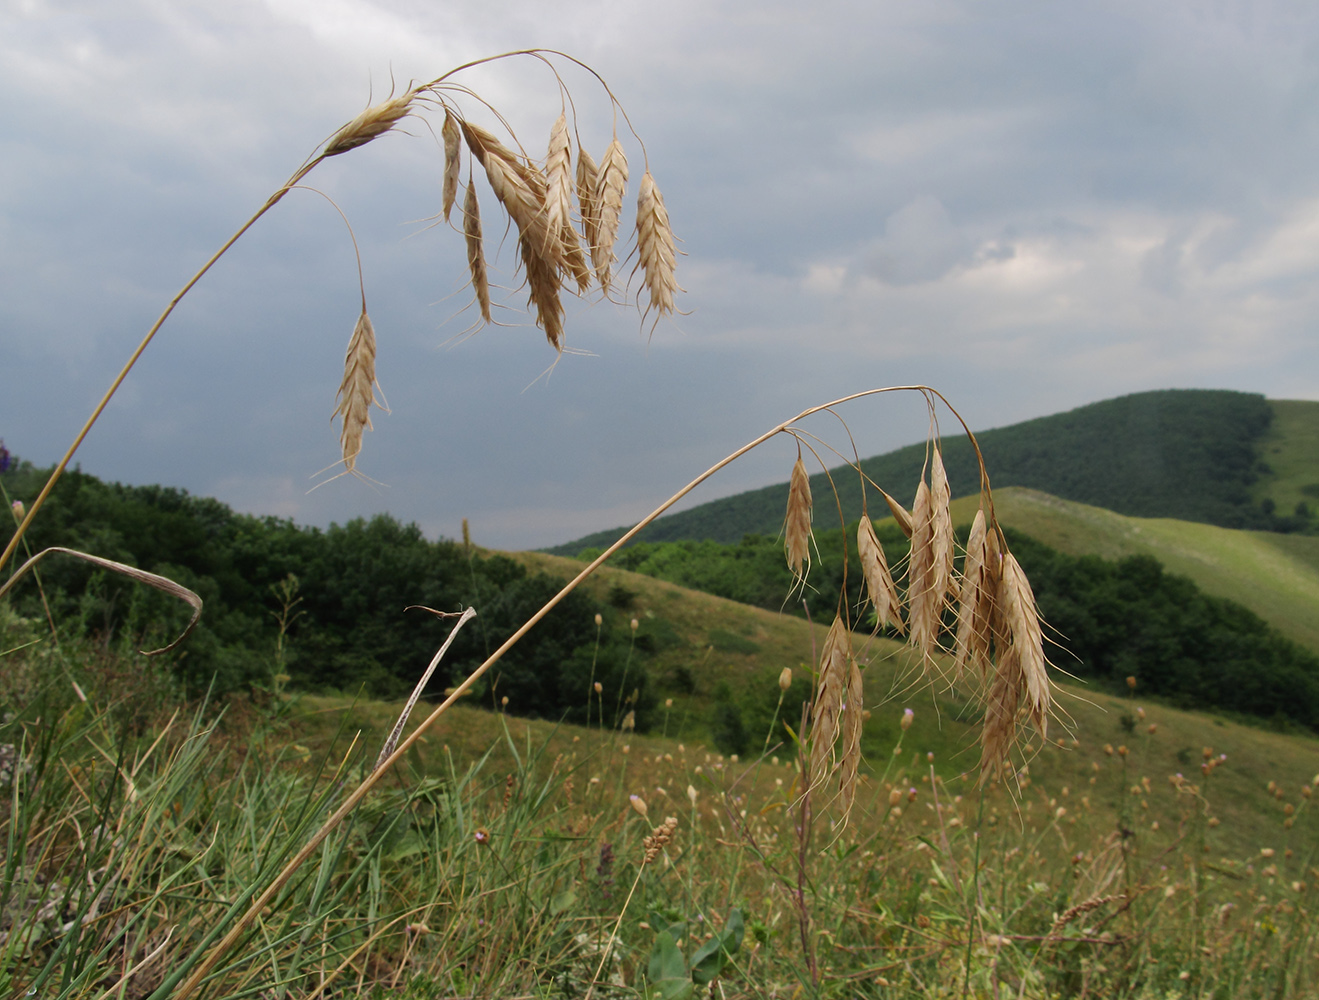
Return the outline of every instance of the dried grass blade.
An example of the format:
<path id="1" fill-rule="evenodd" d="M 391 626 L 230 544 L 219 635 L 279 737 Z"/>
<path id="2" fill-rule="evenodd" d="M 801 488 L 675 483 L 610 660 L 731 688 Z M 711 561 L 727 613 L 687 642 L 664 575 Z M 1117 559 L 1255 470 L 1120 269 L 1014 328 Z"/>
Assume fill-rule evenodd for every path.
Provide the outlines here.
<path id="1" fill-rule="evenodd" d="M 600 163 L 595 204 L 598 210 L 599 223 L 596 240 L 592 244 L 592 259 L 600 287 L 607 292 L 612 282 L 612 265 L 616 259 L 613 249 L 617 236 L 628 177 L 627 157 L 621 144 L 615 136 Z"/>
<path id="2" fill-rule="evenodd" d="M 891 623 L 900 634 L 905 631 L 901 610 L 901 602 L 882 547 L 869 516 L 862 515 L 859 523 L 857 539 L 859 556 L 868 596 L 876 614 L 877 628 L 881 629 Z"/>
<path id="3" fill-rule="evenodd" d="M 463 204 L 464 222 L 464 232 L 469 269 L 472 284 L 483 322 L 489 325 L 492 321 L 491 304 L 487 264 L 483 253 L 483 238 L 478 199 L 474 182 L 469 179 Z"/>
<path id="4" fill-rule="evenodd" d="M 445 118 L 441 131 L 445 157 L 445 162 L 442 189 L 442 207 L 444 219 L 449 222 L 452 208 L 455 203 L 459 182 L 461 163 L 460 151 L 461 147 L 461 132 L 451 112 L 446 108 Z"/>

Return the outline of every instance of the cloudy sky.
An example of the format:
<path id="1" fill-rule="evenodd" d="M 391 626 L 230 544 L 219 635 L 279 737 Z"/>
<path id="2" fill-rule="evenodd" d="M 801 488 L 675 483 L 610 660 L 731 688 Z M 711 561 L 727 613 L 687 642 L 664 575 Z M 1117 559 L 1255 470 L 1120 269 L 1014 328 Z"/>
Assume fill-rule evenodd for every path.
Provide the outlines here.
<path id="1" fill-rule="evenodd" d="M 997 426 L 1134 391 L 1165 387 L 1226 387 L 1286 398 L 1319 399 L 1319 6 L 1306 2 L 939 0 L 804 4 L 797 0 L 564 0 L 0 0 L 0 433 L 10 450 L 41 465 L 56 461 L 145 330 L 187 278 L 331 132 L 395 83 L 431 79 L 473 58 L 531 45 L 565 50 L 601 72 L 640 133 L 681 244 L 682 316 L 644 330 L 635 307 L 569 300 L 566 356 L 543 378 L 556 356 L 527 317 L 509 243 L 495 260 L 503 325 L 463 338 L 471 322 L 460 234 L 429 222 L 439 208 L 440 154 L 425 122 L 320 165 L 305 181 L 341 207 L 355 231 L 379 343 L 378 374 L 392 411 L 377 417 L 359 466 L 383 486 L 342 478 L 308 494 L 315 473 L 336 461 L 339 431 L 329 420 L 359 302 L 353 246 L 335 208 L 313 191 L 295 191 L 254 227 L 180 305 L 78 454 L 84 470 L 108 479 L 175 484 L 246 510 L 318 525 L 384 510 L 451 537 L 466 516 L 478 543 L 509 548 L 551 545 L 638 518 L 719 457 L 804 407 L 865 388 L 922 381 L 943 390 L 976 429 Z M 532 153 L 543 149 L 561 97 L 547 68 L 526 58 L 466 72 L 460 79 L 503 113 Z M 926 422 L 918 401 L 889 398 L 842 411 L 864 456 L 920 439 Z M 786 479 L 796 452 L 786 440 L 766 447 L 701 489 L 694 502 Z M 599 157 L 612 134 L 608 102 L 592 78 L 561 62 L 585 144 Z M 839 424 L 820 418 L 808 427 L 840 446 Z M 488 235 L 499 230 L 488 189 L 482 193 Z M 628 138 L 634 185 L 641 172 L 641 147 Z"/>

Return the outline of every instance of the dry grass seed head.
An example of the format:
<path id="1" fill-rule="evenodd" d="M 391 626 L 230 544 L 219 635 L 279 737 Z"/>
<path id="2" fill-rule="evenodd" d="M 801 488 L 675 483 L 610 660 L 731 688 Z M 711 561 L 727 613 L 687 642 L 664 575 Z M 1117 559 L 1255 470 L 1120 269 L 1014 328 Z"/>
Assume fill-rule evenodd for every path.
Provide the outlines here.
<path id="1" fill-rule="evenodd" d="M 492 322 L 488 272 L 483 250 L 483 239 L 478 200 L 474 182 L 470 179 L 466 191 L 463 207 L 464 219 L 464 231 L 469 269 L 472 284 L 483 322 L 487 324 Z"/>
<path id="2" fill-rule="evenodd" d="M 376 348 L 374 329 L 364 307 L 355 326 L 346 354 L 344 375 L 338 393 L 335 414 L 342 418 L 341 437 L 341 455 L 346 471 L 354 471 L 356 458 L 360 452 L 364 430 L 372 428 L 369 411 L 372 404 L 381 405 L 375 396 L 376 380 L 374 367 Z"/>
<path id="3" fill-rule="evenodd" d="M 847 683 L 842 718 L 842 751 L 840 761 L 840 794 L 844 815 L 849 814 L 854 801 L 861 756 L 861 739 L 863 724 L 864 699 L 863 682 L 859 666 L 851 653 L 849 641 L 847 651 Z"/>
<path id="4" fill-rule="evenodd" d="M 810 756 L 810 788 L 821 783 L 832 766 L 835 745 L 839 732 L 840 716 L 844 707 L 850 678 L 848 672 L 851 659 L 850 635 L 840 615 L 836 615 L 822 647 L 815 699 L 811 709 Z"/>
<path id="5" fill-rule="evenodd" d="M 547 227 L 551 233 L 558 234 L 565 228 L 571 229 L 571 199 L 572 195 L 571 154 L 565 115 L 561 113 L 552 127 L 545 165 L 546 186 L 545 209 Z"/>
<path id="6" fill-rule="evenodd" d="M 676 252 L 673 234 L 661 193 L 655 184 L 652 174 L 647 169 L 639 185 L 636 223 L 638 258 L 637 267 L 641 268 L 649 297 L 643 316 L 655 310 L 657 319 L 674 311 L 673 295 L 678 288 L 676 281 Z"/>
<path id="7" fill-rule="evenodd" d="M 911 551 L 908 568 L 908 596 L 910 639 L 913 645 L 923 653 L 924 666 L 927 671 L 932 664 L 939 636 L 941 602 L 935 588 L 935 578 L 932 505 L 931 492 L 923 478 L 918 486 L 912 513 Z"/>
<path id="8" fill-rule="evenodd" d="M 936 445 L 933 452 L 931 474 L 931 536 L 934 592 L 941 611 L 947 597 L 956 593 L 954 577 L 954 537 L 950 509 L 951 494 L 940 450 Z"/>
<path id="9" fill-rule="evenodd" d="M 409 90 L 404 94 L 368 108 L 339 130 L 328 142 L 322 155 L 326 157 L 335 156 L 365 144 L 390 130 L 409 113 L 411 103 L 416 94 L 416 90 Z"/>
<path id="10" fill-rule="evenodd" d="M 548 341 L 558 352 L 562 353 L 564 340 L 563 318 L 564 312 L 560 296 L 561 274 L 555 267 L 532 249 L 527 237 L 524 233 L 519 238 L 518 243 L 529 292 L 529 303 L 535 306 L 537 318 L 536 322 L 545 333 Z"/>
<path id="11" fill-rule="evenodd" d="M 908 511 L 889 494 L 881 490 L 880 491 L 898 526 L 909 540 L 913 534 L 912 514 Z"/>
<path id="12" fill-rule="evenodd" d="M 560 227 L 560 255 L 565 269 L 574 279 L 577 285 L 578 295 L 585 294 L 591 284 L 593 273 L 590 268 L 577 231 L 566 219 Z"/>
<path id="13" fill-rule="evenodd" d="M 804 462 L 799 455 L 794 465 L 791 473 L 784 529 L 786 558 L 797 584 L 803 584 L 810 565 L 810 551 L 812 500 L 809 479 Z"/>
<path id="14" fill-rule="evenodd" d="M 461 132 L 451 112 L 446 108 L 445 118 L 441 131 L 445 157 L 445 162 L 442 189 L 442 208 L 444 219 L 449 222 L 452 208 L 455 203 L 459 182 L 461 163 L 460 151 L 461 147 Z"/>
<path id="15" fill-rule="evenodd" d="M 904 630 L 900 599 L 883 550 L 869 517 L 863 515 L 859 522 L 857 539 L 859 556 L 868 596 L 876 612 L 877 629 L 892 624 L 901 634 Z"/>
<path id="16" fill-rule="evenodd" d="M 599 220 L 596 239 L 592 244 L 592 259 L 600 286 L 607 293 L 612 281 L 612 265 L 616 258 L 612 250 L 617 236 L 627 181 L 629 176 L 626 155 L 616 136 L 609 145 L 599 166 L 595 203 Z"/>
<path id="17" fill-rule="evenodd" d="M 960 591 L 955 650 L 955 678 L 959 678 L 968 667 L 977 667 L 982 677 L 989 672 L 992 633 L 990 618 L 997 585 L 997 533 L 988 531 L 983 506 L 977 512 L 968 537 Z"/>
<path id="18" fill-rule="evenodd" d="M 579 148 L 576 172 L 576 185 L 582 224 L 582 234 L 588 248 L 594 249 L 598 239 L 599 222 L 600 214 L 598 200 L 598 168 L 592 156 L 583 148 Z"/>
<path id="19" fill-rule="evenodd" d="M 543 260 L 550 269 L 556 269 L 560 251 L 558 233 L 550 233 L 540 197 L 504 159 L 492 153 L 487 153 L 484 164 L 492 190 L 518 228 L 521 243 L 528 244 L 533 256 Z"/>
<path id="20" fill-rule="evenodd" d="M 1002 609 L 1010 641 L 1010 648 L 1018 657 L 1026 698 L 1026 710 L 1031 720 L 1042 735 L 1047 735 L 1047 719 L 1051 704 L 1051 696 L 1043 649 L 1042 630 L 1032 590 L 1024 572 L 1013 555 L 1005 551 L 1002 560 L 1002 574 L 999 583 L 998 603 Z"/>
<path id="21" fill-rule="evenodd" d="M 1022 683 L 1020 659 L 1015 649 L 1008 647 L 1001 649 L 996 670 L 986 698 L 982 735 L 981 784 L 990 776 L 1002 777 L 1015 738 Z"/>

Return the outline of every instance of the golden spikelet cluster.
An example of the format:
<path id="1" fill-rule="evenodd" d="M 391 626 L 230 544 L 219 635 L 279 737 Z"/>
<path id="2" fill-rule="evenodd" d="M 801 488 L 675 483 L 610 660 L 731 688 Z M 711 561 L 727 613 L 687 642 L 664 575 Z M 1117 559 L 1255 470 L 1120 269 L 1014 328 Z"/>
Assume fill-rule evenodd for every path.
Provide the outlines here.
<path id="1" fill-rule="evenodd" d="M 674 839 L 678 826 L 678 821 L 675 817 L 669 816 L 648 835 L 643 838 L 644 855 L 642 865 L 647 865 L 653 862 L 664 848 L 668 844 Z"/>
<path id="2" fill-rule="evenodd" d="M 784 533 L 787 562 L 797 584 L 803 585 L 810 565 L 810 553 L 812 501 L 809 479 L 803 460 L 799 455 L 792 469 L 789 486 L 789 494 L 785 518 Z"/>
<path id="3" fill-rule="evenodd" d="M 376 340 L 373 326 L 364 305 L 346 351 L 344 375 L 338 393 L 335 414 L 341 418 L 341 453 L 345 471 L 352 472 L 361 449 L 363 433 L 371 427 L 369 410 L 372 404 L 381 405 L 374 394 L 377 386 L 375 371 Z"/>
<path id="4" fill-rule="evenodd" d="M 410 113 L 412 104 L 417 95 L 417 90 L 409 90 L 404 94 L 368 108 L 333 135 L 322 150 L 322 157 L 335 156 L 363 145 L 392 129 L 402 119 Z"/>
<path id="5" fill-rule="evenodd" d="M 851 633 L 842 616 L 836 615 L 822 647 L 810 720 L 810 751 L 807 760 L 809 771 L 805 785 L 809 790 L 822 785 L 836 770 L 840 776 L 839 791 L 845 810 L 850 808 L 854 797 L 861 756 L 860 743 L 862 729 L 863 689 L 862 677 L 851 647 Z"/>
<path id="6" fill-rule="evenodd" d="M 874 609 L 878 629 L 892 625 L 900 634 L 905 630 L 901 612 L 901 601 L 882 546 L 879 542 L 870 518 L 864 514 L 859 521 L 857 539 L 859 556 L 868 599 Z"/>
<path id="7" fill-rule="evenodd" d="M 644 283 L 649 293 L 649 300 L 642 317 L 654 310 L 657 322 L 663 316 L 674 312 L 674 294 L 678 287 L 676 281 L 676 254 L 674 238 L 662 196 L 656 187 L 651 172 L 646 170 L 639 187 L 636 222 L 638 259 L 637 267 L 642 270 Z"/>

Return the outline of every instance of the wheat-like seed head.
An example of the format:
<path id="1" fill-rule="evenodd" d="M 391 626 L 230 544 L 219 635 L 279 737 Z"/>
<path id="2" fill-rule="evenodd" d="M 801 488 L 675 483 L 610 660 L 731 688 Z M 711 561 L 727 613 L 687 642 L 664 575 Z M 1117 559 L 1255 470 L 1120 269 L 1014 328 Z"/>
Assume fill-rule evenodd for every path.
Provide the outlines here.
<path id="1" fill-rule="evenodd" d="M 542 173 L 526 162 L 525 158 L 504 144 L 492 133 L 482 127 L 464 120 L 459 122 L 465 139 L 476 158 L 484 165 L 487 155 L 494 155 L 513 171 L 526 186 L 533 192 L 536 203 L 543 206 L 546 198 L 546 180 Z"/>
<path id="2" fill-rule="evenodd" d="M 338 393 L 335 414 L 342 418 L 341 437 L 341 455 L 346 471 L 354 471 L 356 458 L 360 452 L 364 430 L 371 429 L 369 410 L 372 404 L 381 405 L 375 396 L 376 380 L 374 367 L 376 348 L 374 329 L 364 307 L 355 326 L 346 354 L 344 375 Z"/>
<path id="3" fill-rule="evenodd" d="M 956 593 L 953 576 L 955 544 L 950 509 L 951 494 L 940 450 L 937 444 L 933 451 L 931 474 L 931 536 L 933 571 L 933 587 L 941 614 L 948 596 Z"/>
<path id="4" fill-rule="evenodd" d="M 1020 659 L 1017 650 L 1007 646 L 1000 653 L 996 671 L 987 694 L 982 732 L 981 784 L 992 775 L 1001 776 L 1015 739 L 1022 678 Z"/>
<path id="5" fill-rule="evenodd" d="M 409 90 L 404 94 L 368 108 L 339 130 L 328 142 L 322 155 L 328 157 L 337 155 L 365 144 L 390 130 L 409 113 L 411 103 L 416 95 L 416 90 Z"/>
<path id="6" fill-rule="evenodd" d="M 563 229 L 571 229 L 571 200 L 573 187 L 570 146 L 565 116 L 561 113 L 552 127 L 544 170 L 546 179 L 545 215 L 547 229 L 561 239 Z"/>
<path id="7" fill-rule="evenodd" d="M 912 514 L 886 492 L 880 491 L 898 526 L 908 538 L 912 538 L 913 532 Z"/>
<path id="8" fill-rule="evenodd" d="M 559 229 L 560 239 L 560 250 L 559 255 L 565 269 L 576 281 L 579 296 L 589 289 L 593 275 L 582 247 L 579 234 L 569 221 L 565 221 Z"/>
<path id="9" fill-rule="evenodd" d="M 997 603 L 1002 607 L 1012 647 L 1019 657 L 1021 674 L 1025 684 L 1026 710 L 1031 720 L 1042 735 L 1047 735 L 1047 717 L 1052 702 L 1043 649 L 1042 630 L 1032 589 L 1024 572 L 1011 552 L 1004 552 L 1002 562 L 1002 573 Z"/>
<path id="10" fill-rule="evenodd" d="M 461 144 L 461 132 L 451 112 L 446 108 L 445 118 L 441 131 L 445 157 L 445 163 L 442 188 L 442 208 L 444 219 L 449 221 L 452 208 L 456 200 L 461 164 L 460 152 Z"/>
<path id="11" fill-rule="evenodd" d="M 628 175 L 627 159 L 623 147 L 616 137 L 611 142 L 599 166 L 595 203 L 599 221 L 596 240 L 592 244 L 592 258 L 600 287 L 607 293 L 612 283 L 612 265 L 616 258 L 612 252 L 617 236 Z"/>
<path id="12" fill-rule="evenodd" d="M 842 718 L 842 750 L 840 760 L 840 793 L 844 817 L 849 814 L 854 801 L 861 756 L 861 739 L 864 717 L 864 704 L 863 681 L 859 666 L 851 654 L 849 641 L 847 660 L 847 683 Z"/>
<path id="13" fill-rule="evenodd" d="M 989 671 L 992 635 L 991 626 L 992 607 L 998 583 L 997 533 L 988 531 L 983 507 L 978 510 L 968 537 L 960 592 L 955 647 L 955 678 L 959 678 L 969 666 L 977 668 L 983 678 Z"/>
<path id="14" fill-rule="evenodd" d="M 593 252 L 598 239 L 600 220 L 600 212 L 598 200 L 598 168 L 592 156 L 583 148 L 579 148 L 576 172 L 576 187 L 582 224 L 582 234 L 588 249 Z"/>
<path id="15" fill-rule="evenodd" d="M 491 188 L 519 230 L 521 242 L 528 245 L 533 255 L 544 262 L 551 269 L 556 269 L 559 252 L 559 233 L 550 233 L 541 201 L 535 190 L 526 183 L 522 176 L 501 157 L 489 152 L 485 158 L 484 163 Z"/>
<path id="16" fill-rule="evenodd" d="M 562 352 L 564 340 L 563 320 L 564 312 L 560 296 L 561 274 L 552 264 L 533 250 L 525 233 L 519 237 L 518 243 L 529 292 L 529 302 L 535 306 L 538 324 L 545 333 L 548 341 L 557 351 Z"/>
<path id="17" fill-rule="evenodd" d="M 492 322 L 488 272 L 483 250 L 483 241 L 478 199 L 474 182 L 469 179 L 463 204 L 464 222 L 464 232 L 470 276 L 477 303 L 484 323 L 488 324 Z"/>
<path id="18" fill-rule="evenodd" d="M 931 491 L 923 478 L 918 486 L 912 513 L 911 548 L 908 569 L 908 593 L 910 638 L 913 645 L 922 652 L 925 669 L 929 669 L 933 662 L 933 654 L 937 651 L 940 626 L 941 599 L 936 589 L 935 575 L 934 523 Z"/>
<path id="19" fill-rule="evenodd" d="M 784 531 L 787 562 L 798 584 L 803 584 L 810 565 L 810 551 L 812 500 L 809 479 L 804 462 L 798 457 L 791 473 Z"/>
<path id="20" fill-rule="evenodd" d="M 815 699 L 811 709 L 810 756 L 811 788 L 821 783 L 832 766 L 835 745 L 839 732 L 840 716 L 844 707 L 850 681 L 849 670 L 851 659 L 850 635 L 840 615 L 836 615 L 822 647 Z"/>
<path id="21" fill-rule="evenodd" d="M 639 185 L 636 222 L 638 257 L 637 267 L 641 268 L 644 282 L 649 293 L 649 300 L 642 317 L 654 310 L 657 319 L 674 311 L 673 295 L 678 288 L 675 277 L 676 257 L 674 238 L 663 199 L 650 171 L 646 170 Z"/>
<path id="22" fill-rule="evenodd" d="M 877 628 L 882 628 L 891 623 L 900 633 L 904 631 L 900 599 L 889 569 L 883 548 L 878 539 L 870 518 L 864 514 L 859 521 L 857 540 L 859 556 L 868 596 L 876 612 Z"/>

